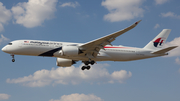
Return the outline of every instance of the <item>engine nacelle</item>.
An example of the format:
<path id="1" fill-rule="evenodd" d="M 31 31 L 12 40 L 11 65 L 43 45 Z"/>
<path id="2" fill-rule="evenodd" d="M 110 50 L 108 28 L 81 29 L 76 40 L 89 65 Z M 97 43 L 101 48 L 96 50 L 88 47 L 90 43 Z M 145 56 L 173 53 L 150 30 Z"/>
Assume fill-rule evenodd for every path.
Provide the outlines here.
<path id="1" fill-rule="evenodd" d="M 63 46 L 61 51 L 59 53 L 63 56 L 77 56 L 79 53 L 79 48 L 76 46 Z"/>
<path id="2" fill-rule="evenodd" d="M 57 58 L 56 65 L 62 67 L 69 67 L 73 65 L 74 63 L 75 65 L 75 61 L 71 60 L 71 59 Z"/>

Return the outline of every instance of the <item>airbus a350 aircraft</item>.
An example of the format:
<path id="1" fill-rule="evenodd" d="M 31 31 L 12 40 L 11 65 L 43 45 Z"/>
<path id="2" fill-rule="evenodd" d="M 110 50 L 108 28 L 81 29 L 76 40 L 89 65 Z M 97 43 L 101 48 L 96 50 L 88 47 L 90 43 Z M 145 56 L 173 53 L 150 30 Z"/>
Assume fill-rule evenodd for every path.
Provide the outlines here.
<path id="1" fill-rule="evenodd" d="M 18 40 L 10 42 L 9 44 L 2 48 L 2 51 L 11 54 L 12 58 L 12 62 L 15 62 L 14 55 L 24 55 L 39 56 L 56 57 L 57 59 L 56 63 L 58 67 L 59 66 L 64 67 L 68 67 L 74 64 L 78 61 L 82 61 L 85 65 L 82 68 L 82 70 L 86 69 L 89 70 L 90 68 L 89 64 L 93 65 L 96 61 L 128 61 L 137 60 L 155 57 L 163 56 L 168 54 L 167 52 L 177 47 L 178 46 L 173 46 L 165 48 L 161 48 L 167 39 L 168 36 L 171 30 L 169 29 L 164 29 L 151 41 L 143 48 L 128 47 L 120 46 L 113 46 L 112 47 L 111 42 L 115 40 L 115 38 L 132 29 L 141 21 L 139 21 L 122 30 L 97 39 L 86 43 L 77 43 L 59 42 L 51 41 L 31 40 Z"/>

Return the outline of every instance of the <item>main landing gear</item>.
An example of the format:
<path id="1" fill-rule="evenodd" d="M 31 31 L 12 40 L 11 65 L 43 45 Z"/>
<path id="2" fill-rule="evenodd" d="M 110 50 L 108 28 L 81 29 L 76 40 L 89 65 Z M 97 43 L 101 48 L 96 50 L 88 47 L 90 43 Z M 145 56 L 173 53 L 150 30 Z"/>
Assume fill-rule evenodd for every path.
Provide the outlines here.
<path id="1" fill-rule="evenodd" d="M 84 67 L 83 65 L 81 69 L 83 70 L 87 69 L 88 71 L 91 67 L 90 68 L 89 64 L 94 65 L 95 61 L 94 61 L 88 60 L 90 61 L 83 61 L 85 65 Z"/>
<path id="2" fill-rule="evenodd" d="M 85 65 L 84 67 L 83 65 L 81 69 L 83 70 L 87 69 L 88 71 L 91 67 L 89 65 Z"/>
<path id="3" fill-rule="evenodd" d="M 12 53 L 11 57 L 12 55 L 12 62 L 15 62 L 14 55 Z"/>

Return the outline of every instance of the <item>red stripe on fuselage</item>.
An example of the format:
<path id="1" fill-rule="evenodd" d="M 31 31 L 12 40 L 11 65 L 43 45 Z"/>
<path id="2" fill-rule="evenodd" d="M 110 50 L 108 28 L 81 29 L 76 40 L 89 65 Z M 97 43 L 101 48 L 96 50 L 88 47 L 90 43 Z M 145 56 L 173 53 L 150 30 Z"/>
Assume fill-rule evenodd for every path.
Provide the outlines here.
<path id="1" fill-rule="evenodd" d="M 131 48 L 129 47 L 119 47 L 107 46 L 103 47 L 106 48 Z"/>

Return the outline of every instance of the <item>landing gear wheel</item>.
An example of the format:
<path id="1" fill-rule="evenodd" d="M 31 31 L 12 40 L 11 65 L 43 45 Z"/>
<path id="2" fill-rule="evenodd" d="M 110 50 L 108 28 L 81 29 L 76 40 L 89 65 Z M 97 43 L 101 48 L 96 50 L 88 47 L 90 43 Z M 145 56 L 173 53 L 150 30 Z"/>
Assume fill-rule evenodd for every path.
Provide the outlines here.
<path id="1" fill-rule="evenodd" d="M 91 67 L 87 65 L 85 66 L 84 66 L 80 69 L 84 70 L 87 69 L 88 71 Z"/>
<path id="2" fill-rule="evenodd" d="M 86 65 L 90 65 L 88 64 L 94 65 L 95 61 L 94 60 L 90 61 L 92 60 L 88 61 L 84 61 L 85 66 Z"/>
<path id="3" fill-rule="evenodd" d="M 88 69 L 86 70 L 90 70 L 91 66 L 90 68 L 89 64 L 94 65 L 95 63 L 95 61 L 90 59 L 88 60 L 90 61 L 83 61 L 84 65 L 85 64 L 81 69 L 83 70 Z"/>
<path id="4" fill-rule="evenodd" d="M 83 64 L 88 65 L 89 63 L 89 61 L 87 61 Z"/>
<path id="5" fill-rule="evenodd" d="M 15 59 L 12 59 L 12 62 L 15 62 Z"/>
<path id="6" fill-rule="evenodd" d="M 14 55 L 13 53 L 12 55 L 11 55 L 13 59 L 12 58 L 12 62 L 15 62 Z"/>
<path id="7" fill-rule="evenodd" d="M 88 70 L 92 67 L 89 66 L 87 66 L 86 69 Z"/>
<path id="8" fill-rule="evenodd" d="M 80 69 L 85 70 L 86 67 L 84 66 Z"/>
<path id="9" fill-rule="evenodd" d="M 95 61 L 91 61 L 90 64 L 93 65 L 94 65 Z"/>

